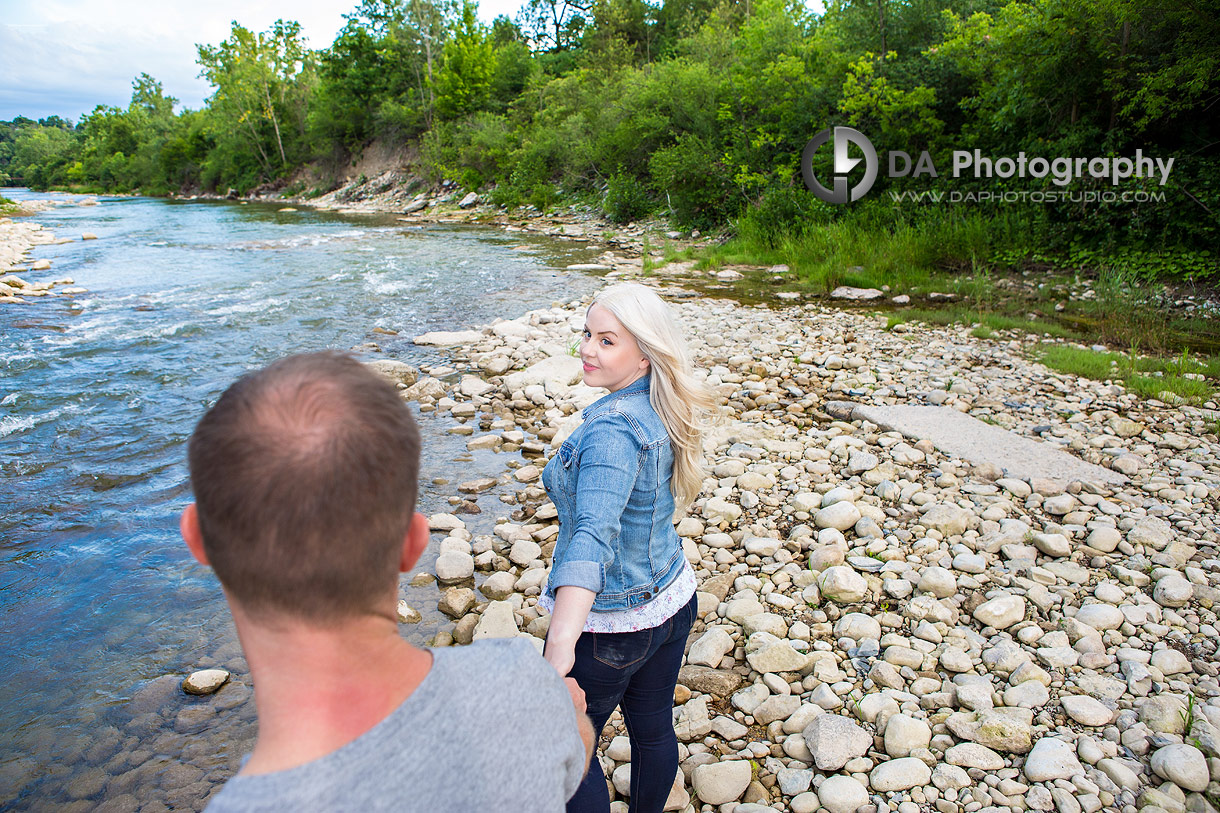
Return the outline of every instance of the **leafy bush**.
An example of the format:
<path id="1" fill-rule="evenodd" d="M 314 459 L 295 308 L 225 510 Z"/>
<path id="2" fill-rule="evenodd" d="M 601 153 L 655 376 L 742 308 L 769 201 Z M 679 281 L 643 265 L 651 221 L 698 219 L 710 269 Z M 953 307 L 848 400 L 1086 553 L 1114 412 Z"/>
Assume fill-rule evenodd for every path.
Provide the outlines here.
<path id="1" fill-rule="evenodd" d="M 616 173 L 609 179 L 607 191 L 603 204 L 603 210 L 612 223 L 625 224 L 645 217 L 652 208 L 645 185 L 633 176 L 620 173 Z"/>
<path id="2" fill-rule="evenodd" d="M 673 146 L 663 148 L 654 153 L 650 161 L 650 169 L 657 190 L 668 202 L 675 224 L 685 228 L 711 229 L 724 222 L 738 210 L 740 199 L 731 180 L 731 172 L 712 145 L 697 135 L 684 133 Z"/>
<path id="3" fill-rule="evenodd" d="M 828 224 L 837 214 L 842 214 L 842 207 L 834 207 L 823 202 L 803 187 L 776 187 L 767 190 L 758 201 L 747 209 L 737 223 L 738 234 L 760 245 L 773 249 L 785 238 L 798 236 L 811 226 Z"/>

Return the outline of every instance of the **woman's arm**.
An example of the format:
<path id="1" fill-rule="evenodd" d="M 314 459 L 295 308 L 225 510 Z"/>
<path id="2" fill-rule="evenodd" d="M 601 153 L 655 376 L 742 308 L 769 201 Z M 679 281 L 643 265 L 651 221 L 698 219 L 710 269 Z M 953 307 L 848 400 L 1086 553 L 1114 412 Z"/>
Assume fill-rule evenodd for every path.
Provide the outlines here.
<path id="1" fill-rule="evenodd" d="M 596 417 L 586 424 L 581 442 L 572 533 L 562 560 L 556 560 L 548 578 L 552 587 L 574 586 L 598 593 L 604 588 L 604 572 L 615 556 L 613 543 L 619 535 L 622 515 L 628 503 L 641 467 L 641 443 L 624 417 L 608 415 Z"/>
<path id="2" fill-rule="evenodd" d="M 556 561 L 548 578 L 555 589 L 555 603 L 543 656 L 565 677 L 574 663 L 574 648 L 597 595 L 604 587 L 604 571 L 615 555 L 612 543 L 619 535 L 621 518 L 632 493 L 641 465 L 641 445 L 627 420 L 608 415 L 596 417 L 585 426 L 581 447 L 575 502 L 575 526 L 563 561 Z"/>
<path id="3" fill-rule="evenodd" d="M 557 588 L 555 603 L 547 636 L 544 654 L 545 659 L 555 667 L 561 676 L 567 676 L 574 663 L 574 649 L 596 596 L 592 590 L 570 585 Z"/>

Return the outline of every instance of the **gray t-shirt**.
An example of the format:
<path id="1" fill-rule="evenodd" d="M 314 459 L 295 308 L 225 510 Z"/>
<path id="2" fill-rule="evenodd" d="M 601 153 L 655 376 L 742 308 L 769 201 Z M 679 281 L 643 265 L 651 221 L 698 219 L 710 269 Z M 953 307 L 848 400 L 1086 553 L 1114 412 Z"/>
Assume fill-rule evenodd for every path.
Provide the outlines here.
<path id="1" fill-rule="evenodd" d="M 572 702 L 563 681 L 528 641 L 521 639 L 486 640 L 466 647 L 432 649 L 432 668 L 414 692 L 391 714 L 360 737 L 329 754 L 298 767 L 266 774 L 234 776 L 210 802 L 207 813 L 235 811 L 416 811 L 466 813 L 482 811 L 561 811 L 580 783 L 587 764 Z"/>

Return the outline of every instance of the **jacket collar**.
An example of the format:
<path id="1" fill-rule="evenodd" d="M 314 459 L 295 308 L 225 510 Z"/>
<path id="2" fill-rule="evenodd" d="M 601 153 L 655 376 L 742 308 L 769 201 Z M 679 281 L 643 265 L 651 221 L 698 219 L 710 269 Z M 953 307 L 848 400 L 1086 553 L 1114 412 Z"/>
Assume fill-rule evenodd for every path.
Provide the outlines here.
<path id="1" fill-rule="evenodd" d="M 593 403 L 582 411 L 582 417 L 586 420 L 608 408 L 613 401 L 630 394 L 641 392 L 648 393 L 650 385 L 650 373 L 645 375 L 623 388 L 614 392 L 609 393 Z"/>

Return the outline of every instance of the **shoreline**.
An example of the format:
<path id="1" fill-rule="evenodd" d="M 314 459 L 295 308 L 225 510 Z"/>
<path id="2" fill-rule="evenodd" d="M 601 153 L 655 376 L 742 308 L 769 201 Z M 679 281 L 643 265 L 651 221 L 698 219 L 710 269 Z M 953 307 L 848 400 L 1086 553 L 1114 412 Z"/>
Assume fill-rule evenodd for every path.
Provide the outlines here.
<path id="1" fill-rule="evenodd" d="M 675 810 L 745 801 L 799 813 L 853 809 L 874 799 L 900 810 L 1051 809 L 1132 809 L 1181 794 L 1186 802 L 1220 777 L 1220 764 L 1204 760 L 1220 746 L 1220 674 L 1215 635 L 1220 594 L 1220 446 L 1211 409 L 1160 409 L 1118 386 L 1061 375 L 1023 357 L 1020 338 L 981 341 L 964 329 L 919 326 L 895 335 L 874 316 L 807 305 L 773 309 L 713 299 L 670 300 L 727 415 L 706 445 L 710 475 L 701 496 L 676 526 L 699 582 L 699 615 L 674 700 L 683 776 L 669 797 Z M 524 635 L 540 645 L 549 618 L 535 606 L 558 527 L 537 475 L 585 406 L 602 393 L 579 384 L 579 363 L 561 351 L 582 311 L 568 304 L 448 335 L 417 336 L 417 342 L 447 346 L 457 385 L 421 376 L 403 395 L 473 428 L 468 445 L 508 454 L 501 481 L 519 489 L 489 536 L 473 536 L 456 513 L 433 514 L 429 526 L 443 536 L 433 574 L 444 591 L 437 607 L 454 621 L 432 644 L 467 644 L 476 638 Z M 846 400 L 872 409 L 913 403 L 962 415 L 1028 440 L 1040 439 L 1097 475 L 1082 478 L 1008 474 L 985 446 L 974 460 L 941 451 L 955 439 L 886 429 L 843 408 Z M 601 741 L 603 768 L 620 801 L 627 790 L 625 727 L 616 714 Z M 1190 763 L 1190 772 L 1168 767 L 1170 758 Z M 487 486 L 474 481 L 456 486 L 461 493 Z"/>
<path id="2" fill-rule="evenodd" d="M 324 195 L 312 198 L 271 194 L 235 199 L 240 201 L 308 208 L 342 214 L 390 214 L 405 224 L 443 223 L 499 227 L 509 232 L 524 231 L 562 239 L 604 242 L 611 246 L 642 254 L 646 234 L 662 234 L 676 246 L 712 245 L 713 239 L 692 239 L 666 227 L 656 220 L 622 226 L 607 221 L 596 211 L 589 209 L 577 212 L 574 205 L 564 212 L 543 213 L 526 206 L 512 212 L 488 203 L 480 195 L 468 206 L 461 206 L 463 199 L 455 192 L 440 191 L 434 194 L 403 195 L 398 187 L 367 194 L 359 190 L 363 187 L 381 188 L 386 182 L 379 176 L 363 184 L 351 183 Z M 226 196 L 202 194 L 173 199 L 180 200 L 235 200 Z M 357 200 L 346 200 L 343 195 L 360 194 Z"/>
<path id="3" fill-rule="evenodd" d="M 33 299 L 63 295 L 70 296 L 88 292 L 85 288 L 76 287 L 73 278 L 62 278 L 49 281 L 31 282 L 18 275 L 30 272 L 50 271 L 53 263 L 48 259 L 34 260 L 28 256 L 38 246 L 63 244 L 79 242 L 73 238 L 57 237 L 53 231 L 31 219 L 41 212 L 64 205 L 98 205 L 95 198 L 87 197 L 79 201 L 35 200 L 20 202 L 16 210 L 0 217 L 0 304 L 25 305 Z M 83 233 L 80 240 L 97 239 L 90 233 Z"/>

